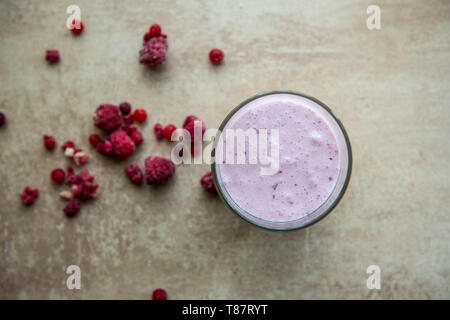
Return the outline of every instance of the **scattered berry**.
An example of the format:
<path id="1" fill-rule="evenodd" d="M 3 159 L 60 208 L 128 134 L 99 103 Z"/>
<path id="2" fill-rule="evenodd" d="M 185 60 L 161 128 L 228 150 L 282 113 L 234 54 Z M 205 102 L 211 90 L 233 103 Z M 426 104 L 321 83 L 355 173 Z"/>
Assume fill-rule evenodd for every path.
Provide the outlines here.
<path id="1" fill-rule="evenodd" d="M 28 186 L 24 189 L 23 193 L 20 194 L 20 197 L 25 205 L 32 205 L 35 201 L 36 199 L 39 195 L 39 189 L 32 189 L 32 188 Z"/>
<path id="2" fill-rule="evenodd" d="M 174 174 L 176 169 L 174 164 L 171 160 L 164 158 L 156 156 L 151 156 L 145 159 L 145 170 L 146 182 L 151 185 L 160 183 L 169 180 Z"/>
<path id="3" fill-rule="evenodd" d="M 206 130 L 206 126 L 203 120 L 202 120 L 195 116 L 192 115 L 187 117 L 186 118 L 183 124 L 183 128 L 188 131 L 191 137 L 191 141 L 194 141 L 201 140 Z M 201 136 L 199 136 L 195 135 L 195 128 L 196 126 L 200 127 L 201 125 Z"/>
<path id="4" fill-rule="evenodd" d="M 93 147 L 97 147 L 97 146 L 101 141 L 102 143 L 102 138 L 97 134 L 91 134 L 89 137 L 89 142 Z"/>
<path id="5" fill-rule="evenodd" d="M 60 59 L 60 55 L 58 50 L 46 50 L 46 54 L 45 59 L 50 63 L 55 63 L 59 61 Z"/>
<path id="6" fill-rule="evenodd" d="M 165 290 L 160 288 L 159 288 L 155 290 L 154 291 L 152 295 L 152 300 L 167 300 L 167 294 Z"/>
<path id="7" fill-rule="evenodd" d="M 158 36 L 160 35 L 162 30 L 161 29 L 160 25 L 156 24 L 153 24 L 149 29 L 149 30 L 150 37 Z"/>
<path id="8" fill-rule="evenodd" d="M 6 117 L 4 113 L 2 112 L 0 112 L 0 127 L 2 127 L 6 122 Z"/>
<path id="9" fill-rule="evenodd" d="M 222 50 L 218 49 L 212 49 L 209 54 L 209 58 L 212 63 L 215 64 L 219 64 L 223 61 L 224 57 L 224 54 Z"/>
<path id="10" fill-rule="evenodd" d="M 82 21 L 77 20 L 73 20 L 72 22 L 71 29 L 72 33 L 78 35 L 82 33 L 84 29 L 84 25 Z"/>
<path id="11" fill-rule="evenodd" d="M 159 140 L 163 139 L 164 137 L 164 132 L 163 134 L 164 130 L 163 127 L 160 123 L 156 123 L 154 126 L 154 130 L 156 138 Z"/>
<path id="12" fill-rule="evenodd" d="M 168 140 L 171 141 L 172 133 L 177 129 L 175 125 L 171 124 L 169 124 L 164 128 L 163 133 L 164 137 Z"/>
<path id="13" fill-rule="evenodd" d="M 127 115 L 130 114 L 131 110 L 131 106 L 130 104 L 126 102 L 123 102 L 119 105 L 120 111 L 123 115 Z"/>
<path id="14" fill-rule="evenodd" d="M 76 165 L 81 165 L 85 163 L 89 160 L 89 158 L 88 154 L 81 150 L 76 150 L 73 155 L 73 158 Z"/>
<path id="15" fill-rule="evenodd" d="M 91 175 L 87 169 L 83 169 L 80 174 L 76 174 L 72 168 L 68 168 L 67 172 L 66 183 L 71 188 L 65 192 L 61 194 L 64 198 L 69 199 L 73 197 L 77 198 L 82 201 L 89 200 L 97 196 L 98 184 L 93 183 L 95 178 Z"/>
<path id="16" fill-rule="evenodd" d="M 60 184 L 64 183 L 65 179 L 65 172 L 63 169 L 59 169 L 59 168 L 52 171 L 50 176 L 51 176 L 52 181 L 53 181 L 56 183 Z"/>
<path id="17" fill-rule="evenodd" d="M 112 143 L 110 141 L 106 140 L 107 141 L 101 142 L 97 145 L 97 150 L 100 154 L 105 155 L 109 155 L 112 153 L 113 149 Z"/>
<path id="18" fill-rule="evenodd" d="M 123 115 L 123 120 L 126 125 L 130 125 L 133 124 L 134 120 L 134 118 L 133 114 L 129 114 L 124 116 Z"/>
<path id="19" fill-rule="evenodd" d="M 67 217 L 71 218 L 77 215 L 78 212 L 80 211 L 81 207 L 80 201 L 76 199 L 72 199 L 70 200 L 69 200 L 63 210 Z"/>
<path id="20" fill-rule="evenodd" d="M 205 190 L 210 193 L 216 194 L 217 192 L 216 188 L 215 187 L 211 171 L 209 171 L 201 178 L 200 183 Z"/>
<path id="21" fill-rule="evenodd" d="M 135 144 L 125 131 L 121 130 L 115 130 L 109 137 L 109 141 L 111 142 L 113 151 L 113 157 L 117 160 L 122 160 L 130 156 L 134 153 L 135 149 Z"/>
<path id="22" fill-rule="evenodd" d="M 97 109 L 93 117 L 94 121 L 94 125 L 100 129 L 104 130 L 105 132 L 109 133 L 121 127 L 122 125 L 122 119 L 119 107 L 111 104 L 101 104 Z"/>
<path id="23" fill-rule="evenodd" d="M 73 141 L 69 140 L 65 142 L 61 147 L 64 152 L 67 148 L 69 148 L 74 149 L 75 147 L 75 145 Z"/>
<path id="24" fill-rule="evenodd" d="M 125 166 L 125 172 L 130 181 L 136 184 L 141 184 L 143 180 L 143 175 L 142 171 L 139 166 L 132 164 Z"/>
<path id="25" fill-rule="evenodd" d="M 139 52 L 139 61 L 140 63 L 150 67 L 153 67 L 163 63 L 166 59 L 167 49 L 168 47 L 166 37 L 162 36 L 157 36 L 148 38 L 145 42 L 142 49 Z"/>
<path id="26" fill-rule="evenodd" d="M 47 150 L 52 151 L 56 146 L 56 140 L 53 136 L 45 135 L 44 136 L 44 145 Z"/>
<path id="27" fill-rule="evenodd" d="M 137 129 L 136 129 L 129 134 L 129 135 L 131 139 L 135 144 L 136 145 L 140 145 L 143 141 L 143 137 L 141 132 Z"/>
<path id="28" fill-rule="evenodd" d="M 136 109 L 133 114 L 134 119 L 138 122 L 141 123 L 145 122 L 147 118 L 147 114 L 146 110 L 142 109 Z"/>

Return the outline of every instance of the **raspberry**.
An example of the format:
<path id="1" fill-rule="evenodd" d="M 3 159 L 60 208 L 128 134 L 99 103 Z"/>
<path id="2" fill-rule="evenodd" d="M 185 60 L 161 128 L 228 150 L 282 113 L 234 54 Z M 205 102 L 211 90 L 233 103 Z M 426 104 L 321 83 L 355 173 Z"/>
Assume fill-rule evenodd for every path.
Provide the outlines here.
<path id="1" fill-rule="evenodd" d="M 102 138 L 97 134 L 91 134 L 89 137 L 89 142 L 93 147 L 97 147 L 98 144 L 102 142 Z"/>
<path id="2" fill-rule="evenodd" d="M 211 171 L 209 171 L 200 179 L 200 183 L 205 190 L 210 193 L 216 194 L 217 192 L 216 188 L 215 187 Z"/>
<path id="3" fill-rule="evenodd" d="M 84 29 L 84 25 L 82 21 L 77 20 L 73 20 L 72 22 L 71 29 L 72 33 L 78 35 L 82 33 Z M 79 24 L 79 26 L 76 25 Z"/>
<path id="4" fill-rule="evenodd" d="M 83 169 L 80 174 L 77 175 L 72 168 L 68 168 L 67 173 L 66 183 L 70 186 L 70 190 L 67 191 L 60 195 L 66 198 L 70 198 L 74 197 L 79 199 L 83 201 L 89 200 L 96 197 L 97 195 L 98 184 L 94 184 L 93 182 L 95 178 L 91 175 L 87 169 Z"/>
<path id="5" fill-rule="evenodd" d="M 46 54 L 45 59 L 50 63 L 55 63 L 59 61 L 60 59 L 60 55 L 58 50 L 46 50 Z"/>
<path id="6" fill-rule="evenodd" d="M 136 184 L 141 184 L 143 179 L 143 175 L 142 171 L 139 167 L 139 166 L 132 164 L 129 165 L 125 167 L 125 172 L 130 181 Z"/>
<path id="7" fill-rule="evenodd" d="M 117 130 L 112 133 L 109 137 L 109 141 L 111 142 L 113 150 L 113 155 L 116 160 L 122 160 L 130 156 L 134 153 L 135 149 L 135 145 L 132 139 L 128 135 L 125 131 L 121 130 Z"/>
<path id="8" fill-rule="evenodd" d="M 133 114 L 130 114 L 123 116 L 123 121 L 126 125 L 130 125 L 134 122 L 134 118 Z"/>
<path id="9" fill-rule="evenodd" d="M 163 133 L 164 137 L 168 140 L 171 141 L 172 133 L 177 129 L 175 125 L 171 124 L 169 124 L 164 128 Z"/>
<path id="10" fill-rule="evenodd" d="M 76 150 L 73 156 L 73 157 L 75 164 L 80 165 L 84 164 L 85 163 L 89 160 L 89 156 L 85 152 L 80 149 L 78 150 Z"/>
<path id="11" fill-rule="evenodd" d="M 113 147 L 110 141 L 106 140 L 107 141 L 101 142 L 97 145 L 97 150 L 100 154 L 105 155 L 109 155 L 112 153 L 113 149 Z"/>
<path id="12" fill-rule="evenodd" d="M 94 125 L 100 129 L 104 130 L 105 132 L 109 133 L 119 128 L 122 124 L 122 120 L 119 107 L 111 104 L 101 104 L 97 109 L 93 117 L 94 121 Z"/>
<path id="13" fill-rule="evenodd" d="M 64 152 L 67 148 L 71 148 L 74 149 L 75 147 L 75 145 L 73 141 L 69 140 L 65 142 L 61 147 Z"/>
<path id="14" fill-rule="evenodd" d="M 136 109 L 133 114 L 134 119 L 138 122 L 141 123 L 143 123 L 147 118 L 147 114 L 146 110 L 142 109 Z"/>
<path id="15" fill-rule="evenodd" d="M 79 200 L 75 199 L 70 199 L 64 208 L 63 210 L 67 217 L 71 218 L 75 216 L 80 211 L 81 207 Z"/>
<path id="16" fill-rule="evenodd" d="M 169 180 L 174 174 L 176 169 L 174 164 L 171 160 L 164 158 L 156 156 L 151 156 L 145 159 L 145 171 L 146 179 L 147 183 L 151 185 L 160 183 Z"/>
<path id="17" fill-rule="evenodd" d="M 141 132 L 137 129 L 136 129 L 129 134 L 129 135 L 131 139 L 135 144 L 136 145 L 140 145 L 143 141 L 143 137 Z"/>
<path id="18" fill-rule="evenodd" d="M 149 28 L 149 32 L 151 37 L 158 36 L 160 35 L 162 30 L 161 29 L 160 25 L 156 24 L 154 24 Z"/>
<path id="19" fill-rule="evenodd" d="M 154 130 L 156 138 L 159 140 L 160 140 L 164 138 L 163 127 L 160 123 L 156 123 L 154 126 Z"/>
<path id="20" fill-rule="evenodd" d="M 121 129 L 127 133 L 129 135 L 131 135 L 131 133 L 139 129 L 138 128 L 136 125 L 124 125 Z"/>
<path id="21" fill-rule="evenodd" d="M 218 49 L 215 48 L 210 51 L 209 56 L 210 61 L 214 64 L 220 64 L 224 58 L 224 54 L 222 50 Z"/>
<path id="22" fill-rule="evenodd" d="M 39 189 L 32 189 L 32 188 L 28 186 L 24 189 L 23 193 L 20 194 L 20 198 L 21 198 L 25 205 L 32 205 L 35 201 L 36 199 L 39 195 Z"/>
<path id="23" fill-rule="evenodd" d="M 6 122 L 6 117 L 4 113 L 2 112 L 0 112 L 0 127 L 2 127 Z"/>
<path id="24" fill-rule="evenodd" d="M 204 133 L 206 130 L 206 126 L 204 122 L 204 121 L 195 116 L 192 115 L 187 117 L 186 118 L 183 124 L 183 128 L 188 131 L 191 137 L 191 141 L 197 140 L 201 140 L 203 137 Z M 201 126 L 201 135 L 200 137 L 196 137 L 194 133 L 195 133 L 195 126 Z"/>
<path id="25" fill-rule="evenodd" d="M 165 290 L 164 289 L 158 288 L 159 289 L 155 289 L 152 295 L 152 300 L 167 300 L 167 294 Z"/>
<path id="26" fill-rule="evenodd" d="M 152 37 L 146 41 L 142 48 L 139 52 L 139 62 L 150 67 L 154 67 L 155 66 L 163 63 L 166 59 L 167 49 L 168 47 L 166 38 L 162 36 L 155 36 L 157 37 Z"/>
<path id="27" fill-rule="evenodd" d="M 53 170 L 50 175 L 52 180 L 56 183 L 60 184 L 64 183 L 65 179 L 65 171 L 62 169 L 58 169 L 60 168 Z"/>
<path id="28" fill-rule="evenodd" d="M 44 140 L 44 145 L 47 150 L 52 151 L 56 146 L 56 140 L 53 136 L 45 135 L 43 136 Z"/>
<path id="29" fill-rule="evenodd" d="M 127 115 L 130 114 L 131 110 L 131 106 L 130 104 L 126 102 L 123 102 L 119 105 L 120 111 L 123 115 Z"/>

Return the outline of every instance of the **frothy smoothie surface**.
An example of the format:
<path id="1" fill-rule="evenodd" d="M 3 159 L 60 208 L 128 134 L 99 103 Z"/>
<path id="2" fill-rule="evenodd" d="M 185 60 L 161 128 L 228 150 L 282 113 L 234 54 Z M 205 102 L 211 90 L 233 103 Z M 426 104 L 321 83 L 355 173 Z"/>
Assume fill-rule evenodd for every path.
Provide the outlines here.
<path id="1" fill-rule="evenodd" d="M 339 157 L 339 150 L 334 131 L 329 122 L 333 120 L 322 107 L 313 101 L 297 95 L 289 94 L 272 94 L 255 99 L 236 112 L 227 123 L 222 133 L 223 147 L 228 145 L 226 138 L 226 129 L 259 129 L 279 129 L 279 171 L 272 175 L 261 175 L 261 164 L 240 164 L 216 163 L 216 167 L 218 179 L 224 190 L 239 207 L 252 215 L 266 220 L 279 222 L 297 220 L 309 214 L 319 207 L 329 196 L 335 187 L 340 168 Z"/>

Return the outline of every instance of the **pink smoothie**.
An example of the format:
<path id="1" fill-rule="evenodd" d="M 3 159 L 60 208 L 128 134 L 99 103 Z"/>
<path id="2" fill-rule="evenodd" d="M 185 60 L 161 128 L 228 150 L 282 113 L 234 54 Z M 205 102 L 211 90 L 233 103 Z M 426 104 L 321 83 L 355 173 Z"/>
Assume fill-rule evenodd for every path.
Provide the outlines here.
<path id="1" fill-rule="evenodd" d="M 261 164 L 216 164 L 217 176 L 223 189 L 236 204 L 251 215 L 265 220 L 279 222 L 297 220 L 313 212 L 325 202 L 335 188 L 340 169 L 339 150 L 334 126 L 332 122 L 333 118 L 315 102 L 301 96 L 283 93 L 264 96 L 252 101 L 243 107 L 232 116 L 225 126 L 222 133 L 223 141 L 219 146 L 227 145 L 225 134 L 227 129 L 279 129 L 279 171 L 272 175 L 261 175 Z"/>

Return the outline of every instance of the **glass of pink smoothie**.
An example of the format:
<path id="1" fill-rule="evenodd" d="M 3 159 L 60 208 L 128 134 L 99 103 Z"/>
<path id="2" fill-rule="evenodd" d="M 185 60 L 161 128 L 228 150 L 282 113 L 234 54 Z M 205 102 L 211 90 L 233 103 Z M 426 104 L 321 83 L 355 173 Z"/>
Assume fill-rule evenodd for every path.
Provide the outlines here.
<path id="1" fill-rule="evenodd" d="M 290 91 L 271 91 L 254 96 L 244 101 L 231 111 L 221 124 L 212 154 L 216 161 L 212 164 L 212 172 L 217 191 L 224 202 L 230 209 L 245 220 L 260 227 L 273 230 L 289 230 L 302 228 L 311 225 L 326 216 L 337 204 L 343 196 L 350 179 L 352 163 L 351 146 L 346 132 L 341 122 L 326 105 L 314 98 L 301 93 Z"/>

